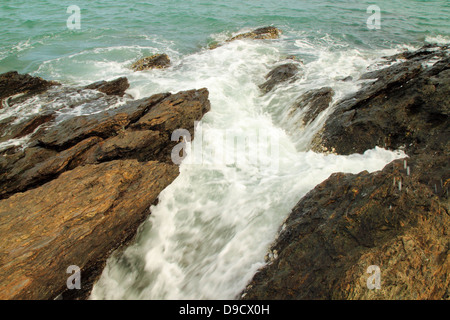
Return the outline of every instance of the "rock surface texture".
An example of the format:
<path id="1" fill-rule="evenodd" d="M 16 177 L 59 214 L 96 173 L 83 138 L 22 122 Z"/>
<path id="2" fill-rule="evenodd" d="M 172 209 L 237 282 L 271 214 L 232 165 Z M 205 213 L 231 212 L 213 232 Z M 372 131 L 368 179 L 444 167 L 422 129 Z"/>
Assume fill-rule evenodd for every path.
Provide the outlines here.
<path id="1" fill-rule="evenodd" d="M 390 66 L 364 75 L 362 79 L 374 79 L 354 95 L 338 102 L 323 129 L 316 137 L 313 148 L 317 151 L 332 150 L 339 154 L 361 153 L 376 146 L 392 149 L 404 149 L 409 158 L 394 161 L 378 172 L 353 174 L 335 173 L 300 200 L 287 219 L 270 251 L 267 265 L 259 271 L 241 295 L 242 299 L 450 299 L 450 218 L 448 192 L 450 181 L 449 161 L 450 63 L 448 47 L 428 46 L 416 51 L 385 58 L 387 63 L 395 63 Z M 380 288 L 373 288 L 373 273 L 370 266 L 377 266 L 380 277 Z"/>
<path id="2" fill-rule="evenodd" d="M 135 71 L 141 71 L 151 69 L 161 69 L 166 68 L 170 66 L 170 59 L 167 54 L 156 54 L 151 56 L 143 58 L 139 60 L 132 64 L 131 68 Z"/>
<path id="3" fill-rule="evenodd" d="M 176 129 L 186 129 L 193 133 L 194 121 L 201 119 L 210 108 L 207 89 L 200 89 L 173 93 L 164 93 L 118 105 L 113 108 L 87 115 L 74 116 L 63 119 L 56 118 L 52 113 L 33 120 L 25 126 L 21 125 L 19 130 L 28 132 L 29 141 L 24 149 L 14 148 L 1 151 L 0 164 L 0 299 L 53 299 L 62 294 L 62 298 L 86 298 L 111 252 L 133 239 L 138 227 L 150 215 L 150 206 L 155 203 L 160 192 L 178 176 L 178 167 L 171 162 L 170 151 L 179 141 L 171 141 L 171 134 Z M 86 89 L 95 90 L 107 87 L 108 94 L 122 95 L 129 82 L 120 78 L 116 81 L 95 83 Z M 81 268 L 81 290 L 67 290 L 66 280 L 71 275 L 65 272 L 70 265 Z M 112 102 L 105 92 L 96 97 L 103 103 Z M 6 122 L 3 128 L 13 128 L 13 124 Z"/>

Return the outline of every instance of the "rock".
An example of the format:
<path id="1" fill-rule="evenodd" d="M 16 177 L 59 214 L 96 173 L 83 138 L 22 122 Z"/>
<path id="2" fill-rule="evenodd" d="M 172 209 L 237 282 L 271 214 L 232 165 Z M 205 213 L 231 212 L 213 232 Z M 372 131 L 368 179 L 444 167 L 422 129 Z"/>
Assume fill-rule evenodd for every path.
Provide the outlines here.
<path id="1" fill-rule="evenodd" d="M 11 71 L 6 73 L 0 74 L 0 107 L 11 106 L 15 100 L 19 99 L 22 100 L 26 98 L 35 94 L 44 92 L 52 86 L 60 84 L 54 81 L 47 81 L 39 77 L 33 77 L 27 74 L 20 74 L 15 71 Z"/>
<path id="2" fill-rule="evenodd" d="M 83 88 L 88 89 L 97 90 L 104 93 L 108 95 L 115 95 L 122 96 L 126 93 L 125 92 L 129 87 L 129 83 L 127 78 L 125 77 L 121 77 L 114 80 L 108 81 L 101 81 L 93 83 Z"/>
<path id="3" fill-rule="evenodd" d="M 270 251 L 268 264 L 258 272 L 242 295 L 244 299 L 421 299 L 450 299 L 450 280 L 447 275 L 450 265 L 448 236 L 450 223 L 448 189 L 450 178 L 448 164 L 449 136 L 448 123 L 450 83 L 450 60 L 445 48 L 436 47 L 431 50 L 405 54 L 400 61 L 386 68 L 367 73 L 361 79 L 376 79 L 365 85 L 355 94 L 340 101 L 317 137 L 316 151 L 322 151 L 317 146 L 342 154 L 360 153 L 378 146 L 394 149 L 402 148 L 410 155 L 408 159 L 394 161 L 378 172 L 353 174 L 335 173 L 302 198 L 291 212 Z M 376 266 L 380 269 L 381 288 L 372 290 L 367 286 L 369 266 Z M 308 95 L 301 98 L 308 104 Z M 399 56 L 386 60 L 396 61 Z"/>
<path id="4" fill-rule="evenodd" d="M 178 176 L 178 166 L 151 162 L 140 163 L 136 160 L 118 160 L 97 165 L 82 166 L 63 174 L 58 178 L 36 189 L 14 195 L 0 202 L 0 233 L 2 237 L 0 252 L 0 299 L 54 299 L 62 292 L 67 291 L 66 282 L 70 274 L 66 273 L 68 267 L 74 265 L 81 269 L 81 290 L 75 290 L 77 295 L 86 296 L 95 280 L 99 277 L 109 253 L 130 240 L 139 226 L 149 214 L 149 208 L 156 200 L 160 192 Z"/>
<path id="5" fill-rule="evenodd" d="M 275 86 L 279 84 L 287 81 L 291 79 L 299 72 L 299 68 L 297 64 L 291 63 L 287 63 L 276 67 L 268 73 L 265 77 L 268 80 L 258 87 L 265 93 L 271 91 Z"/>
<path id="6" fill-rule="evenodd" d="M 450 279 L 447 274 L 450 269 L 449 245 L 450 219 L 448 203 L 440 201 L 426 185 L 422 184 L 414 173 L 408 176 L 402 160 L 396 160 L 381 171 L 373 173 L 362 172 L 356 175 L 339 173 L 333 175 L 307 194 L 293 209 L 270 252 L 276 252 L 278 256 L 256 274 L 245 291 L 243 299 L 384 299 L 403 300 L 430 299 L 434 300 L 449 299 Z M 369 275 L 367 271 L 370 265 L 379 266 L 381 273 L 381 289 L 370 290 L 367 286 Z M 399 180 L 402 184 L 401 191 L 398 185 Z"/>
<path id="7" fill-rule="evenodd" d="M 14 139 L 21 138 L 27 135 L 32 133 L 39 127 L 43 124 L 47 123 L 55 119 L 55 113 L 52 111 L 45 111 L 47 112 L 38 113 L 30 116 L 18 122 L 16 117 L 12 117 L 5 119 L 2 127 L 0 127 L 0 142 L 6 141 L 10 139 Z"/>
<path id="8" fill-rule="evenodd" d="M 194 121 L 201 119 L 210 108 L 207 88 L 173 93 L 161 93 L 89 115 L 73 116 L 61 121 L 46 120 L 48 125 L 39 127 L 41 117 L 54 115 L 37 115 L 16 128 L 11 126 L 12 118 L 1 124 L 2 130 L 8 128 L 24 134 L 36 130 L 30 137 L 28 145 L 23 148 L 3 151 L 0 160 L 0 274 L 0 299 L 53 299 L 61 296 L 65 299 L 86 298 L 103 269 L 107 257 L 115 250 L 133 239 L 138 227 L 149 214 L 150 205 L 154 204 L 160 192 L 178 176 L 178 167 L 170 160 L 171 150 L 178 141 L 171 141 L 172 130 L 184 128 L 194 133 Z M 65 272 L 72 264 L 81 267 L 82 290 L 67 290 L 66 281 L 70 275 Z M 92 104 L 96 98 L 105 103 L 118 101 L 102 94 L 96 95 L 91 92 L 84 98 Z M 52 92 L 47 98 L 74 93 L 72 88 L 60 87 L 60 93 Z M 93 89 L 102 88 L 103 82 L 89 87 Z"/>
<path id="9" fill-rule="evenodd" d="M 233 37 L 226 41 L 231 41 L 243 39 L 278 39 L 281 33 L 282 33 L 280 29 L 276 28 L 277 27 L 267 26 L 269 27 L 264 27 L 256 29 L 250 32 L 239 34 Z"/>
<path id="10" fill-rule="evenodd" d="M 311 90 L 305 93 L 297 100 L 293 106 L 294 110 L 300 109 L 301 110 L 306 110 L 302 118 L 305 125 L 315 120 L 318 115 L 323 111 L 328 108 L 331 102 L 334 95 L 334 90 L 329 87 L 325 87 L 320 89 Z"/>
<path id="11" fill-rule="evenodd" d="M 403 149 L 417 164 L 416 170 L 422 171 L 423 180 L 431 187 L 438 189 L 438 193 L 443 195 L 446 189 L 439 186 L 450 177 L 449 173 L 448 154 L 450 137 L 449 126 L 450 100 L 450 58 L 447 51 L 442 48 L 437 48 L 430 53 L 410 54 L 411 59 L 403 62 L 399 62 L 389 67 L 365 74 L 362 79 L 376 79 L 375 81 L 362 87 L 356 94 L 343 100 L 337 104 L 335 110 L 327 120 L 323 129 L 314 139 L 313 150 L 318 151 L 334 148 L 337 154 L 361 153 L 376 146 L 392 149 Z"/>
<path id="12" fill-rule="evenodd" d="M 175 129 L 188 129 L 193 137 L 194 121 L 199 121 L 210 108 L 208 97 L 209 93 L 206 89 L 179 92 L 174 94 L 167 93 L 157 94 L 150 97 L 130 102 L 117 108 L 93 114 L 74 117 L 50 126 L 40 128 L 30 139 L 30 147 L 22 151 L 12 152 L 3 155 L 0 164 L 1 171 L 0 178 L 0 199 L 8 197 L 17 192 L 23 192 L 41 185 L 57 177 L 64 172 L 86 164 L 92 164 L 119 159 L 136 159 L 140 161 L 147 161 L 154 160 L 171 163 L 171 150 L 179 142 L 171 141 L 171 134 Z"/>
<path id="13" fill-rule="evenodd" d="M 249 32 L 239 34 L 228 39 L 224 42 L 230 42 L 235 40 L 250 39 L 258 40 L 269 39 L 278 39 L 282 32 L 281 30 L 275 27 L 269 26 L 265 27 L 259 28 Z M 215 49 L 222 46 L 223 44 L 224 43 L 217 42 L 213 42 L 207 47 L 211 50 Z"/>
<path id="14" fill-rule="evenodd" d="M 131 68 L 135 71 L 141 71 L 151 69 L 159 69 L 166 68 L 170 66 L 170 60 L 167 54 L 156 54 L 151 56 L 143 58 L 132 64 Z"/>

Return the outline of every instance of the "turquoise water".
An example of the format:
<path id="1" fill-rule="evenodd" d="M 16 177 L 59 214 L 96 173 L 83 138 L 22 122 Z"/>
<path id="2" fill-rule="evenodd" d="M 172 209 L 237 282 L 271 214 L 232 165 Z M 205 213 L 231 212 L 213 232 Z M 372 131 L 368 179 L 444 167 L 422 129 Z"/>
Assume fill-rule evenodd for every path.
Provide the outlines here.
<path id="1" fill-rule="evenodd" d="M 326 35 L 354 46 L 372 48 L 389 48 L 397 45 L 422 43 L 428 38 L 450 37 L 450 0 L 424 1 L 411 0 L 387 1 L 308 1 L 304 0 L 274 1 L 265 0 L 251 1 L 191 1 L 181 0 L 159 1 L 141 1 L 105 0 L 89 1 L 85 0 L 71 1 L 47 0 L 1 0 L 0 8 L 0 73 L 12 70 L 37 74 L 49 78 L 55 76 L 62 80 L 80 80 L 78 76 L 56 75 L 47 69 L 38 70 L 43 62 L 86 52 L 82 60 L 87 61 L 85 67 L 88 73 L 89 61 L 122 61 L 162 50 L 184 54 L 195 52 L 204 47 L 218 34 L 235 32 L 241 29 L 269 25 L 274 25 L 285 31 L 286 40 L 297 38 L 300 32 L 302 37 L 314 39 Z M 66 12 L 68 5 L 78 5 L 81 10 L 81 30 L 67 30 L 66 21 L 70 15 Z M 366 12 L 367 6 L 377 4 L 381 10 L 381 30 L 368 30 L 366 20 L 371 15 Z M 121 47 L 121 49 L 105 52 L 92 52 L 95 48 Z M 70 64 L 64 71 L 68 74 L 71 69 Z"/>

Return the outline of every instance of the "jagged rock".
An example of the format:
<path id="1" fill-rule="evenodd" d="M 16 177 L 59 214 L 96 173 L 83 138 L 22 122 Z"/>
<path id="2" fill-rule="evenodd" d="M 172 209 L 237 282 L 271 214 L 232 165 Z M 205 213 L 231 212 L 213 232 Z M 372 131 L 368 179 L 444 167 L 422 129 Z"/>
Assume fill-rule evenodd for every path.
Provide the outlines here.
<path id="1" fill-rule="evenodd" d="M 55 118 L 55 113 L 52 111 L 47 111 L 37 114 L 33 115 L 30 117 L 17 122 L 17 118 L 13 116 L 5 119 L 2 127 L 0 127 L 0 142 L 3 142 L 12 139 L 20 138 L 32 133 L 41 125 L 51 121 Z"/>
<path id="2" fill-rule="evenodd" d="M 268 27 L 264 27 L 256 29 L 250 32 L 239 34 L 235 36 L 228 40 L 226 41 L 231 41 L 243 39 L 278 39 L 281 33 L 281 30 L 275 27 L 269 26 Z"/>
<path id="3" fill-rule="evenodd" d="M 449 299 L 450 279 L 447 274 L 450 267 L 449 245 L 450 219 L 448 203 L 443 202 L 426 187 L 413 172 L 408 176 L 403 160 L 396 160 L 381 171 L 370 174 L 366 171 L 356 175 L 339 173 L 333 175 L 307 194 L 293 209 L 271 251 L 277 253 L 277 257 L 257 273 L 245 291 L 244 299 L 411 299 Z M 381 289 L 370 290 L 367 286 L 369 275 L 366 270 L 373 264 L 380 268 Z"/>
<path id="4" fill-rule="evenodd" d="M 86 89 L 90 89 L 94 90 L 94 89 L 104 93 L 108 95 L 115 95 L 122 96 L 126 93 L 125 92 L 129 87 L 130 86 L 127 78 L 125 77 L 121 77 L 114 80 L 108 81 L 102 81 L 96 82 L 84 87 Z"/>
<path id="5" fill-rule="evenodd" d="M 0 159 L 0 200 L 0 299 L 52 299 L 63 293 L 63 298 L 86 298 L 100 273 L 109 254 L 114 250 L 134 237 L 138 227 L 148 215 L 150 205 L 154 203 L 158 195 L 178 174 L 178 167 L 170 160 L 171 150 L 178 141 L 171 141 L 172 130 L 186 129 L 193 133 L 195 120 L 199 120 L 210 108 L 207 88 L 173 93 L 163 93 L 88 115 L 74 116 L 58 122 L 53 117 L 53 113 L 37 115 L 16 128 L 10 124 L 16 121 L 12 117 L 1 123 L 0 129 L 21 135 L 35 131 L 30 137 L 27 146 L 14 150 L 3 150 Z M 71 265 L 78 265 L 82 271 L 82 290 L 66 291 L 67 269 Z M 90 92 L 84 99 L 95 106 L 94 99 L 101 99 L 101 103 L 118 102 L 102 94 L 97 95 Z M 74 93 L 72 88 L 60 87 L 60 92 L 51 92 L 48 98 Z M 88 86 L 92 89 L 101 88 L 104 83 Z M 44 115 L 47 124 L 42 126 Z"/>
<path id="6" fill-rule="evenodd" d="M 235 40 L 250 39 L 262 40 L 263 39 L 278 39 L 282 32 L 281 30 L 275 27 L 269 26 L 268 27 L 264 27 L 256 29 L 252 31 L 240 34 L 237 35 L 226 40 L 225 42 L 230 42 Z M 223 43 L 217 42 L 213 42 L 207 47 L 211 50 L 215 49 L 223 45 Z"/>
<path id="7" fill-rule="evenodd" d="M 210 108 L 208 97 L 209 93 L 206 89 L 179 92 L 174 94 L 167 93 L 157 94 L 150 97 L 130 102 L 120 107 L 91 115 L 86 115 L 70 118 L 57 124 L 38 129 L 36 133 L 31 136 L 30 147 L 22 151 L 12 152 L 3 155 L 0 161 L 0 199 L 8 197 L 17 192 L 23 192 L 31 188 L 35 188 L 57 177 L 64 171 L 71 170 L 80 165 L 92 164 L 119 159 L 136 159 L 140 161 L 156 160 L 171 163 L 171 149 L 179 142 L 171 141 L 171 133 L 177 129 L 188 129 L 193 136 L 194 121 L 199 121 Z"/>
<path id="8" fill-rule="evenodd" d="M 329 107 L 331 101 L 334 94 L 334 90 L 329 87 L 325 87 L 320 89 L 311 90 L 303 94 L 295 103 L 293 107 L 295 109 L 306 110 L 302 118 L 305 125 L 315 120 L 316 117 L 323 111 Z"/>
<path id="9" fill-rule="evenodd" d="M 0 108 L 7 106 L 12 106 L 14 101 L 26 99 L 25 98 L 35 94 L 44 92 L 52 86 L 60 84 L 54 81 L 47 81 L 39 77 L 33 77 L 27 74 L 20 74 L 15 71 L 11 71 L 6 73 L 0 74 Z"/>
<path id="10" fill-rule="evenodd" d="M 81 269 L 81 290 L 74 290 L 78 296 L 87 296 L 93 283 L 99 276 L 110 252 L 131 239 L 139 226 L 149 214 L 149 208 L 156 200 L 160 192 L 178 176 L 178 166 L 153 162 L 139 162 L 135 160 L 118 160 L 95 165 L 85 165 L 64 173 L 58 178 L 36 189 L 14 195 L 8 199 L 0 201 L 0 232 L 1 236 L 0 255 L 0 299 L 53 299 L 66 290 L 66 282 L 70 274 L 65 273 L 68 267 L 74 265 Z"/>
<path id="11" fill-rule="evenodd" d="M 271 91 L 275 86 L 279 84 L 287 81 L 291 79 L 299 72 L 299 68 L 297 64 L 291 63 L 287 63 L 276 67 L 268 73 L 265 77 L 268 80 L 258 87 L 265 93 Z"/>
<path id="12" fill-rule="evenodd" d="M 149 57 L 147 57 L 143 58 L 132 64 L 131 68 L 135 71 L 141 71 L 151 69 L 159 69 L 166 68 L 170 66 L 170 60 L 167 54 L 156 54 Z"/>
<path id="13" fill-rule="evenodd" d="M 356 94 L 343 100 L 337 104 L 335 110 L 327 120 L 323 129 L 314 139 L 313 150 L 317 151 L 334 149 L 336 153 L 341 154 L 362 153 L 366 150 L 378 146 L 390 149 L 404 149 L 418 164 L 416 170 L 423 171 L 422 178 L 431 187 L 436 188 L 438 193 L 442 195 L 446 192 L 446 188 L 441 187 L 441 180 L 446 181 L 450 176 L 449 172 L 448 155 L 450 136 L 449 125 L 450 103 L 450 58 L 446 49 L 438 47 L 428 53 L 422 51 L 416 54 L 409 54 L 410 59 L 403 62 L 399 62 L 389 67 L 365 74 L 362 79 L 375 79 L 375 81 L 362 87 Z"/>

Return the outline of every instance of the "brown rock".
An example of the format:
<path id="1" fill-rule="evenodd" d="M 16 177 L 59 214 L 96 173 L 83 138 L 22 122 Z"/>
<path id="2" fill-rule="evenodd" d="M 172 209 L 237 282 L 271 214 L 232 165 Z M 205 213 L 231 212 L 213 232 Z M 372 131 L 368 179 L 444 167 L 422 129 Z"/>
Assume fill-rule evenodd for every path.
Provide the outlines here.
<path id="1" fill-rule="evenodd" d="M 53 299 L 67 288 L 66 281 L 69 276 L 66 271 L 69 266 L 75 265 L 81 268 L 81 290 L 76 290 L 81 296 L 86 295 L 99 275 L 109 253 L 131 239 L 140 223 L 148 216 L 150 205 L 155 202 L 158 195 L 178 174 L 178 168 L 173 165 L 162 164 L 155 162 L 140 163 L 135 160 L 123 160 L 79 167 L 40 187 L 24 193 L 20 193 L 0 202 L 0 232 L 2 239 L 0 246 L 0 299 Z"/>
<path id="2" fill-rule="evenodd" d="M 33 77 L 27 74 L 20 74 L 16 71 L 13 71 L 1 74 L 0 75 L 0 107 L 7 105 L 11 106 L 14 100 L 18 98 L 13 96 L 21 95 L 20 99 L 24 99 L 24 97 L 29 97 L 35 94 L 44 92 L 49 88 L 54 85 L 60 85 L 56 82 L 52 81 L 47 81 L 39 77 Z"/>
<path id="3" fill-rule="evenodd" d="M 376 146 L 392 149 L 403 149 L 416 163 L 415 172 L 421 175 L 421 181 L 427 184 L 441 196 L 448 196 L 448 188 L 443 182 L 450 178 L 449 160 L 450 138 L 449 124 L 450 104 L 450 58 L 445 48 L 436 47 L 433 51 L 420 51 L 408 55 L 409 59 L 386 68 L 365 74 L 362 79 L 377 79 L 373 83 L 365 85 L 360 91 L 338 103 L 334 111 L 327 120 L 323 129 L 314 139 L 313 150 L 318 151 L 334 149 L 337 154 L 361 153 Z"/>
<path id="4" fill-rule="evenodd" d="M 275 27 L 270 26 L 268 27 L 264 27 L 256 29 L 250 32 L 240 34 L 235 36 L 228 40 L 229 41 L 244 39 L 278 39 L 281 33 L 281 30 Z"/>
<path id="5" fill-rule="evenodd" d="M 151 56 L 143 58 L 134 63 L 131 67 L 134 71 L 141 71 L 151 69 L 159 69 L 166 68 L 170 66 L 170 60 L 167 54 L 156 54 Z"/>
<path id="6" fill-rule="evenodd" d="M 94 89 L 104 93 L 108 95 L 115 95 L 122 96 L 126 93 L 125 92 L 129 87 L 129 83 L 127 78 L 126 77 L 122 77 L 114 80 L 108 81 L 101 81 L 93 83 L 85 87 L 85 89 L 90 89 L 94 90 Z"/>

